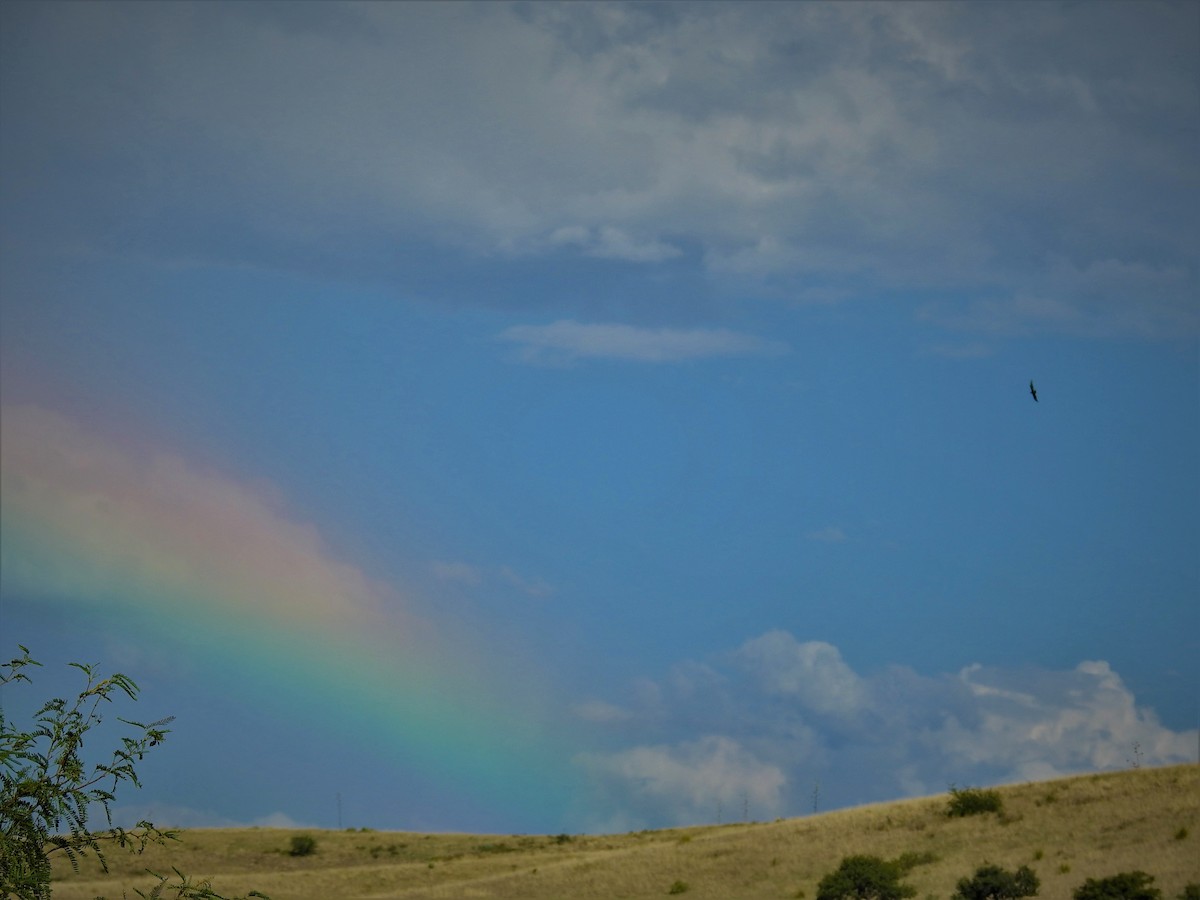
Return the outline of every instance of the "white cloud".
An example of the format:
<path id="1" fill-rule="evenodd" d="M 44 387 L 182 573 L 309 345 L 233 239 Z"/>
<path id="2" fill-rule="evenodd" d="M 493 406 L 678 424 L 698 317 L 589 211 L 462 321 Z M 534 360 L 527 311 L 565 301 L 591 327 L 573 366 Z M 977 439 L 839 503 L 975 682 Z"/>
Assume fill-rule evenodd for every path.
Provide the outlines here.
<path id="1" fill-rule="evenodd" d="M 730 816 L 739 815 L 744 806 L 759 818 L 773 817 L 781 810 L 782 790 L 787 777 L 778 766 L 763 762 L 734 740 L 724 736 L 708 735 L 697 740 L 671 745 L 640 746 L 609 754 L 586 754 L 579 760 L 585 768 L 602 779 L 614 781 L 618 790 L 629 791 L 633 804 L 649 806 L 679 824 L 716 820 L 722 809 Z"/>
<path id="2" fill-rule="evenodd" d="M 662 682 L 641 685 L 617 715 L 581 717 L 581 721 L 629 745 L 580 760 L 595 777 L 612 815 L 645 824 L 712 821 L 714 804 L 744 791 L 763 809 L 798 815 L 810 807 L 812 784 L 819 781 L 823 808 L 938 792 L 952 784 L 1005 783 L 1142 764 L 1161 765 L 1193 761 L 1198 738 L 1197 731 L 1178 732 L 1164 726 L 1153 711 L 1139 706 L 1129 689 L 1105 661 L 1086 661 L 1069 671 L 970 666 L 958 673 L 927 676 L 897 666 L 866 677 L 851 670 L 835 646 L 819 641 L 800 642 L 784 631 L 771 631 L 707 662 L 682 662 Z"/>
<path id="3" fill-rule="evenodd" d="M 284 812 L 278 811 L 249 820 L 240 820 L 189 807 L 165 804 L 116 806 L 112 808 L 113 825 L 126 828 L 134 828 L 139 821 L 149 821 L 161 828 L 245 828 L 249 827 L 290 829 L 315 828 L 319 826 L 297 820 Z"/>
<path id="4" fill-rule="evenodd" d="M 956 726 L 947 727 L 945 736 L 950 753 L 1010 770 L 1015 780 L 1031 777 L 1030 772 L 1065 773 L 1090 769 L 1112 769 L 1130 763 L 1137 751 L 1150 765 L 1190 760 L 1196 748 L 1196 733 L 1177 733 L 1163 727 L 1152 710 L 1138 708 L 1133 695 L 1106 661 L 1085 661 L 1069 672 L 1036 672 L 1025 676 L 973 665 L 959 676 L 977 699 L 980 718 L 976 728 L 964 731 Z"/>
<path id="5" fill-rule="evenodd" d="M 524 325 L 508 327 L 497 339 L 519 345 L 519 359 L 533 363 L 567 363 L 585 359 L 605 359 L 655 363 L 669 363 L 728 356 L 778 355 L 788 351 L 784 344 L 725 329 L 703 329 L 643 328 L 622 324 L 590 324 L 567 320 L 561 320 L 545 326 Z"/>
<path id="6" fill-rule="evenodd" d="M 850 714 L 862 708 L 866 698 L 866 691 L 860 679 L 844 662 L 837 648 L 827 643 L 818 641 L 798 642 L 787 632 L 776 630 L 746 642 L 733 655 L 734 661 L 754 676 L 763 690 L 771 694 L 793 697 L 804 707 L 822 713 Z"/>

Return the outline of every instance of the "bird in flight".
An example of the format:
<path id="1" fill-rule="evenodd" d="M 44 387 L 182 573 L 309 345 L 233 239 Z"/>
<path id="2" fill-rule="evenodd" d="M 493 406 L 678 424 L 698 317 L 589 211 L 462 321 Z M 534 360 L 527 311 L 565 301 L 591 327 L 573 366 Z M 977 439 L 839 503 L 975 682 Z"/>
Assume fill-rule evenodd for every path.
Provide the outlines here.
<path id="1" fill-rule="evenodd" d="M 1030 392 L 1035 402 L 1037 402 L 1038 398 L 1036 389 L 1032 380 L 1031 379 L 1029 387 Z"/>

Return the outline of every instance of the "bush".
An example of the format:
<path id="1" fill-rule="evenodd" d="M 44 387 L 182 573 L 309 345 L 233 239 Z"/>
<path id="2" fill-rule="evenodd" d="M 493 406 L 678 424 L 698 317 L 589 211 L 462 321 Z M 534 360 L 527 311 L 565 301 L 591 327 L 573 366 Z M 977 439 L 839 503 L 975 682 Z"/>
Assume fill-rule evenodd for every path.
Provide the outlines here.
<path id="1" fill-rule="evenodd" d="M 1022 866 L 1014 873 L 994 865 L 985 865 L 978 868 L 973 877 L 959 880 L 953 900 L 1012 900 L 1036 895 L 1040 886 L 1039 880 L 1034 872 L 1027 866 Z"/>
<path id="2" fill-rule="evenodd" d="M 1200 900 L 1200 883 L 1189 883 L 1179 895 L 1177 900 Z"/>
<path id="3" fill-rule="evenodd" d="M 40 706 L 28 731 L 14 726 L 0 711 L 0 896 L 26 900 L 45 900 L 50 897 L 51 855 L 61 853 L 77 869 L 79 857 L 92 853 L 107 874 L 105 848 L 114 847 L 140 854 L 147 846 L 179 839 L 176 832 L 160 829 L 145 820 L 130 831 L 112 824 L 110 810 L 117 787 L 125 782 L 140 787 L 135 765 L 165 740 L 172 717 L 145 724 L 117 717 L 133 734 L 122 737 L 120 747 L 112 751 L 108 762 L 87 763 L 82 753 L 86 735 L 102 723 L 101 704 L 124 698 L 137 701 L 137 683 L 120 673 L 101 679 L 93 665 L 70 664 L 84 675 L 84 687 L 73 700 L 52 699 Z M 224 900 L 205 880 L 197 883 L 175 869 L 175 878 L 150 873 L 161 880 L 148 895 L 134 888 L 139 897 L 165 897 L 164 891 L 173 891 L 176 900 Z M 31 682 L 25 670 L 40 665 L 23 645 L 18 645 L 23 655 L 0 665 L 0 686 Z M 96 831 L 89 822 L 89 813 L 103 812 L 106 826 Z M 249 897 L 266 897 L 252 890 Z"/>
<path id="4" fill-rule="evenodd" d="M 1000 813 L 1004 804 L 998 791 L 967 787 L 962 789 L 951 786 L 950 791 L 951 796 L 948 802 L 947 815 L 954 817 L 961 817 L 992 812 Z"/>
<path id="5" fill-rule="evenodd" d="M 681 880 L 676 880 L 670 887 L 667 894 L 675 895 L 684 893 L 689 890 L 689 885 L 685 882 Z"/>
<path id="6" fill-rule="evenodd" d="M 298 857 L 307 856 L 315 852 L 317 844 L 316 840 L 310 835 L 306 834 L 299 834 L 291 837 L 289 854 L 294 857 Z"/>
<path id="7" fill-rule="evenodd" d="M 823 877 L 818 886 L 817 900 L 895 900 L 915 896 L 916 889 L 901 882 L 902 873 L 900 865 L 874 856 L 856 855 L 844 858 L 837 869 Z"/>
<path id="8" fill-rule="evenodd" d="M 1072 893 L 1074 900 L 1160 900 L 1161 890 L 1151 886 L 1155 877 L 1139 870 L 1135 870 L 1100 879 L 1088 879 Z"/>

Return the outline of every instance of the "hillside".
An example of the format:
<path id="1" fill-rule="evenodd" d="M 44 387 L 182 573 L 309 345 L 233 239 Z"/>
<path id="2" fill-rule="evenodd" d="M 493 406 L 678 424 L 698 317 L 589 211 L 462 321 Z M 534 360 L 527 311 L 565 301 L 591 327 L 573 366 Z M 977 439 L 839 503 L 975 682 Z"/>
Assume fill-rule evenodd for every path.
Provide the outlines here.
<path id="1" fill-rule="evenodd" d="M 934 854 L 937 861 L 914 868 L 907 878 L 921 898 L 949 898 L 958 880 L 986 861 L 1013 868 L 1026 863 L 1041 877 L 1040 898 L 1067 900 L 1083 880 L 1138 868 L 1155 876 L 1166 900 L 1174 900 L 1188 882 L 1200 882 L 1200 766 L 1191 765 L 1157 769 L 1140 769 L 1001 788 L 1004 812 L 953 819 L 945 814 L 947 795 L 870 806 L 768 823 L 729 824 L 605 836 L 434 835 L 395 832 L 311 831 L 318 848 L 310 857 L 292 857 L 287 853 L 294 832 L 274 829 L 193 830 L 172 848 L 148 850 L 142 858 L 113 854 L 107 879 L 90 861 L 76 874 L 64 861 L 56 871 L 54 900 L 91 900 L 100 894 L 114 900 L 130 887 L 149 887 L 143 870 L 169 871 L 172 865 L 194 876 L 211 878 L 215 889 L 227 895 L 257 889 L 277 900 L 329 900 L 333 898 L 555 898 L 655 898 L 667 896 L 676 882 L 687 883 L 686 898 L 815 898 L 817 882 L 847 855 L 864 853 L 893 858 L 907 852 Z"/>

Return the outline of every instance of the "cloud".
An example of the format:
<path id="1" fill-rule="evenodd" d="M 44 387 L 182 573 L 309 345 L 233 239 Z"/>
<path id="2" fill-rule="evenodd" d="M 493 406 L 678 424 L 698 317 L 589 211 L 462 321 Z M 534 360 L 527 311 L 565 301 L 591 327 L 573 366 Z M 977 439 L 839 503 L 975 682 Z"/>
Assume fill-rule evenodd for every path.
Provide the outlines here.
<path id="1" fill-rule="evenodd" d="M 583 226 L 564 226 L 551 233 L 546 242 L 550 247 L 573 246 L 587 256 L 606 259 L 617 259 L 635 262 L 659 262 L 679 256 L 682 252 L 678 248 L 656 240 L 637 240 L 623 230 L 610 226 L 591 227 Z"/>
<path id="2" fill-rule="evenodd" d="M 777 629 L 705 662 L 681 662 L 660 682 L 641 683 L 614 715 L 580 716 L 581 721 L 615 746 L 581 758 L 580 765 L 596 779 L 598 808 L 634 827 L 715 820 L 715 805 L 741 793 L 752 798 L 756 816 L 800 814 L 810 807 L 812 786 L 819 782 L 823 808 L 940 792 L 952 783 L 1006 783 L 1129 766 L 1184 763 L 1194 759 L 1197 731 L 1178 732 L 1164 726 L 1153 711 L 1139 706 L 1131 691 L 1106 661 L 1084 661 L 1071 670 L 969 666 L 957 673 L 920 675 L 904 667 L 889 667 L 868 676 L 849 668 L 836 647 L 821 641 L 801 641 Z M 610 709 L 605 701 L 592 701 L 597 711 Z"/>
<path id="3" fill-rule="evenodd" d="M 761 817 L 773 817 L 781 808 L 782 788 L 787 778 L 779 767 L 759 760 L 736 741 L 723 736 L 706 736 L 696 740 L 669 746 L 641 746 L 609 754 L 583 754 L 579 763 L 594 775 L 628 788 L 636 805 L 649 807 L 679 823 L 715 821 L 725 809 L 732 818 L 745 807 Z"/>
<path id="4" fill-rule="evenodd" d="M 1105 661 L 1085 661 L 1069 672 L 1010 672 L 974 665 L 961 671 L 959 678 L 977 700 L 981 714 L 973 729 L 962 729 L 959 723 L 948 723 L 943 733 L 950 753 L 966 759 L 979 759 L 1010 770 L 1015 780 L 1090 769 L 1110 769 L 1128 765 L 1138 751 L 1150 765 L 1191 760 L 1196 746 L 1196 733 L 1177 733 L 1162 727 L 1153 712 L 1138 708 L 1134 696 Z"/>
<path id="5" fill-rule="evenodd" d="M 1031 327 L 1076 333 L 1162 336 L 1173 323 L 1196 333 L 1197 180 L 1194 162 L 1198 15 L 1192 4 L 1083 8 L 1047 2 L 1016 18 L 990 5 L 684 3 L 664 5 L 344 4 L 318 12 L 289 4 L 77 6 L 65 17 L 30 8 L 11 18 L 3 83 L 6 126 L 24 137 L 3 147 L 3 172 L 32 202 L 13 214 L 22 231 L 113 253 L 313 269 L 341 277 L 396 278 L 412 265 L 395 263 L 397 245 L 435 246 L 490 260 L 575 252 L 648 266 L 688 257 L 710 273 L 781 282 L 785 294 L 859 297 L 955 295 L 933 318 L 989 332 Z"/>
<path id="6" fill-rule="evenodd" d="M 116 806 L 112 808 L 113 823 L 119 827 L 132 828 L 140 821 L 151 821 L 161 828 L 273 828 L 288 829 L 317 828 L 315 824 L 299 821 L 282 812 L 275 812 L 246 821 L 218 815 L 212 812 L 183 806 L 163 804 Z"/>
<path id="7" fill-rule="evenodd" d="M 785 631 L 773 631 L 746 642 L 733 655 L 734 662 L 753 675 L 764 692 L 794 698 L 801 706 L 823 713 L 851 714 L 862 707 L 866 699 L 866 692 L 860 679 L 844 662 L 837 648 L 827 643 L 816 641 L 798 643 Z"/>
<path id="8" fill-rule="evenodd" d="M 507 328 L 498 336 L 499 340 L 519 345 L 518 359 L 531 363 L 569 363 L 590 358 L 655 363 L 669 363 L 732 356 L 777 355 L 788 352 L 785 344 L 725 329 L 701 329 L 643 328 L 622 324 L 589 324 L 568 320 L 561 320 L 545 326 L 520 325 Z"/>
<path id="9" fill-rule="evenodd" d="M 1123 335 L 1151 339 L 1186 338 L 1200 331 L 1200 310 L 1195 301 L 1195 273 L 1183 265 L 1158 266 L 1115 258 L 1096 259 L 1080 266 L 1060 256 L 1050 255 L 1043 268 L 1032 274 L 1024 287 L 1006 296 L 977 298 L 965 304 L 938 302 L 923 304 L 918 312 L 922 318 L 953 329 L 1005 336 L 1054 332 L 1093 338 L 1109 338 Z"/>

